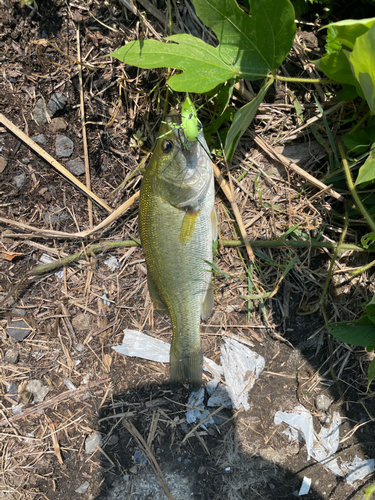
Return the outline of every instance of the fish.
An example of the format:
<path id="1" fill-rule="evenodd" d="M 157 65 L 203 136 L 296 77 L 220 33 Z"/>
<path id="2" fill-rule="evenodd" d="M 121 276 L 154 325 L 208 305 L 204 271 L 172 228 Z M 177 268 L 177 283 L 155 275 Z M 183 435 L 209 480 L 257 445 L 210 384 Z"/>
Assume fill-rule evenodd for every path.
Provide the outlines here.
<path id="1" fill-rule="evenodd" d="M 214 294 L 212 283 L 212 275 L 209 263 L 213 262 L 213 242 L 217 237 L 217 220 L 214 206 L 215 198 L 213 166 L 202 130 L 196 140 L 188 141 L 181 126 L 181 117 L 173 112 L 162 123 L 152 157 L 143 176 L 140 192 L 139 219 L 139 231 L 147 268 L 147 282 L 150 296 L 156 310 L 170 317 L 173 333 L 170 354 L 170 380 L 172 388 L 185 383 L 195 391 L 201 386 L 202 378 L 203 353 L 200 336 L 200 321 L 209 317 L 213 308 Z"/>

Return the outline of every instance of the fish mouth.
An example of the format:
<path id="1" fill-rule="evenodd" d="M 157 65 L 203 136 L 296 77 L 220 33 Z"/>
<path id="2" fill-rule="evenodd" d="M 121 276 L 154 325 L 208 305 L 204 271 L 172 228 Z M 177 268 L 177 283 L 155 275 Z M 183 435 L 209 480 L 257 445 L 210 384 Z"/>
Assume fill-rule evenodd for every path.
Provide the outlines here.
<path id="1" fill-rule="evenodd" d="M 202 130 L 196 141 L 185 141 L 183 144 L 179 138 L 180 153 L 183 155 L 185 161 L 183 183 L 190 188 L 190 196 L 183 201 L 174 205 L 178 208 L 188 208 L 195 210 L 193 205 L 199 205 L 200 201 L 204 198 L 209 189 L 213 174 L 212 162 L 209 156 L 206 142 Z M 174 131 L 175 135 L 180 133 L 180 131 Z"/>

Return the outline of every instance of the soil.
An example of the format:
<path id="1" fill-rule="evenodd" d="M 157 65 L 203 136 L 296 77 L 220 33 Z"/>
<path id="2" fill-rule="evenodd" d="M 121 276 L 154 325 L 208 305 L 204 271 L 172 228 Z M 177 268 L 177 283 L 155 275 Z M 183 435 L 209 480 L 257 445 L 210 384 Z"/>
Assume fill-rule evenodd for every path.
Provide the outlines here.
<path id="1" fill-rule="evenodd" d="M 91 207 L 85 195 L 6 126 L 0 126 L 0 300 L 13 291 L 2 306 L 0 319 L 1 419 L 0 426 L 1 499 L 65 500 L 72 498 L 107 500 L 168 498 L 162 486 L 164 479 L 173 499 L 294 499 L 305 476 L 311 479 L 311 489 L 304 499 L 353 499 L 372 478 L 350 484 L 307 456 L 305 443 L 289 439 L 283 432 L 287 426 L 273 423 L 276 411 L 290 412 L 301 403 L 313 414 L 316 433 L 323 423 L 315 399 L 325 393 L 342 416 L 338 461 L 375 457 L 372 418 L 375 408 L 372 391 L 366 393 L 369 354 L 329 338 L 318 305 L 333 252 L 319 249 L 257 249 L 253 292 L 244 280 L 246 253 L 235 248 L 219 247 L 216 263 L 228 274 L 216 274 L 214 314 L 201 325 L 204 355 L 219 363 L 221 343 L 227 334 L 254 345 L 252 349 L 265 358 L 265 368 L 251 390 L 249 411 L 224 409 L 215 415 L 215 424 L 197 428 L 182 445 L 182 440 L 195 426 L 186 422 L 188 388 L 170 391 L 167 365 L 117 354 L 111 347 L 121 344 L 125 328 L 140 330 L 167 342 L 171 340 L 170 321 L 153 311 L 147 289 L 145 260 L 140 246 L 117 247 L 88 256 L 84 249 L 94 243 L 138 240 L 137 201 L 92 238 L 66 237 L 60 233 L 79 233 L 93 227 L 105 220 L 109 212 L 94 202 Z M 166 73 L 162 70 L 147 71 L 127 66 L 106 56 L 132 38 L 166 36 L 167 27 L 145 7 L 138 17 L 116 1 L 79 3 L 41 0 L 27 7 L 14 0 L 1 0 L 0 9 L 1 113 L 29 137 L 44 134 L 43 149 L 65 166 L 70 159 L 85 158 L 80 102 L 77 32 L 78 26 L 82 60 L 91 67 L 82 67 L 91 191 L 115 210 L 140 188 L 141 174 L 138 165 L 155 141 L 164 103 Z M 341 225 L 331 214 L 341 205 L 328 196 L 314 196 L 316 189 L 272 160 L 245 134 L 230 168 L 240 212 L 250 240 L 275 239 L 294 226 L 313 238 L 322 230 L 332 242 L 340 240 Z M 300 125 L 285 84 L 278 84 L 259 110 L 254 124 L 256 133 L 274 147 L 286 147 L 282 140 Z M 375 291 L 371 274 L 352 279 L 340 273 L 329 287 L 325 307 L 330 320 L 351 319 Z M 327 153 L 306 131 L 290 142 L 287 155 L 319 179 Z M 216 206 L 220 221 L 221 238 L 231 240 L 236 230 L 230 205 L 217 184 Z M 181 30 L 207 38 L 186 2 L 175 3 L 174 21 Z M 47 104 L 56 91 L 64 95 L 67 103 L 42 125 L 34 112 L 39 98 Z M 321 52 L 324 42 L 316 27 L 306 26 L 296 37 L 311 57 Z M 43 253 L 58 259 L 81 251 L 75 262 L 35 276 L 25 274 L 40 265 Z M 291 87 L 302 103 L 305 120 L 314 112 L 313 85 Z M 49 389 L 44 409 L 27 388 L 29 380 L 38 380 Z M 288 74 L 305 76 L 300 54 L 292 51 L 283 68 Z M 56 158 L 56 135 L 66 135 L 74 144 L 72 156 Z M 97 430 L 102 436 L 101 448 L 86 454 L 85 439 Z M 362 265 L 362 257 L 349 251 L 340 259 L 339 268 Z M 30 333 L 20 342 L 13 342 L 9 331 L 19 320 Z M 276 292 L 268 300 L 246 299 L 246 294 Z M 353 227 L 348 234 L 348 242 L 357 242 L 362 229 Z M 104 260 L 115 255 L 119 266 L 112 271 Z M 9 361 L 9 350 L 17 349 L 19 360 Z M 14 414 L 14 404 L 23 404 L 21 417 Z M 165 13 L 165 2 L 153 2 L 159 12 Z M 285 266 L 296 256 L 295 266 L 286 273 Z M 236 100 L 245 99 L 239 88 Z M 153 463 L 143 443 L 155 458 Z"/>

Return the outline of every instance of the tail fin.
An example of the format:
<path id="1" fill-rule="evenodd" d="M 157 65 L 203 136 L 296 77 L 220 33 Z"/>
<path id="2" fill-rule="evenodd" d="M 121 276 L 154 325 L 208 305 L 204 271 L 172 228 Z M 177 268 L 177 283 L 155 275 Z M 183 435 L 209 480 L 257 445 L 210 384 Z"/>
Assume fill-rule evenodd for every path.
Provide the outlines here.
<path id="1" fill-rule="evenodd" d="M 203 352 L 201 348 L 197 351 L 192 351 L 188 352 L 183 349 L 178 349 L 172 344 L 170 355 L 170 379 L 171 385 L 174 389 L 179 383 L 188 383 L 192 390 L 197 390 L 201 387 L 202 379 Z"/>

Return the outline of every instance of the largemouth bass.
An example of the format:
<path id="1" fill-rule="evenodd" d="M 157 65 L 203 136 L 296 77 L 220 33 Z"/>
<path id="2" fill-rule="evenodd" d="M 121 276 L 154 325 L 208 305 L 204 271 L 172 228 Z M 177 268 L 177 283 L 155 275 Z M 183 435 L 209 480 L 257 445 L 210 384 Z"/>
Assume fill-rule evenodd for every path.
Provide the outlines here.
<path id="1" fill-rule="evenodd" d="M 207 152 L 207 147 L 202 130 L 199 135 L 199 141 L 187 141 L 182 128 L 176 128 L 175 123 L 180 123 L 180 117 L 172 114 L 161 127 L 154 153 L 143 177 L 140 194 L 139 230 L 147 267 L 147 276 L 149 292 L 156 309 L 170 315 L 173 331 L 173 336 L 170 354 L 170 379 L 173 386 L 187 381 L 194 390 L 201 386 L 203 356 L 200 337 L 200 320 L 209 317 L 213 306 L 213 291 L 210 267 L 207 262 L 213 262 L 213 241 L 216 237 L 217 223 L 214 208 L 214 180 L 212 164 Z"/>

